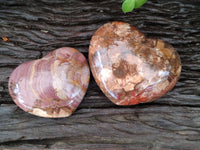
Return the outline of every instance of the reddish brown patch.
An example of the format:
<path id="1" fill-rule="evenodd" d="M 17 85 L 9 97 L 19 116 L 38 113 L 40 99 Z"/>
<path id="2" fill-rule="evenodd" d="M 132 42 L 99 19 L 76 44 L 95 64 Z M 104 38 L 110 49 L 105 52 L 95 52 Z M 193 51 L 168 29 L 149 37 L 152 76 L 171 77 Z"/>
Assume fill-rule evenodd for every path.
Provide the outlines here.
<path id="1" fill-rule="evenodd" d="M 118 78 L 125 78 L 129 71 L 128 65 L 127 61 L 126 61 L 122 59 L 121 58 L 119 63 L 114 63 L 112 66 L 113 74 Z"/>

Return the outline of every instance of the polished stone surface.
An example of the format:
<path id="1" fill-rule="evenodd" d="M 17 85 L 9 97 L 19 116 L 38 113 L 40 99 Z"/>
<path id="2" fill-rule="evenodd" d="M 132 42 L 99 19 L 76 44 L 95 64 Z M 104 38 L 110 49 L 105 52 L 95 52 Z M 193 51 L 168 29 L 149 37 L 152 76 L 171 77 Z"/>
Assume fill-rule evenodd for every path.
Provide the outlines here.
<path id="1" fill-rule="evenodd" d="M 53 118 L 62 117 L 66 117 L 72 114 L 76 109 L 82 100 L 86 92 L 89 83 L 90 73 L 88 64 L 86 58 L 80 52 L 72 48 L 64 47 L 53 51 L 44 57 L 40 59 L 24 63 L 17 67 L 12 73 L 9 80 L 9 91 L 14 101 L 19 107 L 25 111 L 38 116 L 45 117 Z"/>
<path id="2" fill-rule="evenodd" d="M 99 28 L 93 36 L 91 40 L 89 51 L 89 59 L 91 70 L 96 81 L 99 86 L 105 95 L 114 103 L 118 105 L 134 105 L 140 103 L 149 102 L 159 98 L 164 95 L 174 87 L 180 75 L 181 71 L 181 61 L 179 56 L 175 49 L 170 45 L 163 41 L 158 39 L 152 39 L 148 38 L 136 28 L 127 23 L 114 21 L 110 23 L 105 24 Z"/>

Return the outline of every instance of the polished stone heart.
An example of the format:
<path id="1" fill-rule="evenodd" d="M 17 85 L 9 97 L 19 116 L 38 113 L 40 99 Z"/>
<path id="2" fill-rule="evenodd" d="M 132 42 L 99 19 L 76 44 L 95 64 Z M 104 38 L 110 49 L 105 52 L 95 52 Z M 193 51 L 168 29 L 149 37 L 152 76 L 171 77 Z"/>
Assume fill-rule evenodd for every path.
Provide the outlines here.
<path id="1" fill-rule="evenodd" d="M 93 36 L 91 40 L 89 51 L 89 57 L 90 67 L 94 77 L 97 83 L 105 95 L 114 103 L 118 105 L 134 105 L 140 103 L 149 102 L 159 98 L 164 95 L 174 87 L 180 75 L 181 69 L 181 62 L 178 54 L 172 46 L 158 39 L 154 39 L 146 38 L 139 30 L 127 23 L 119 22 L 115 22 L 107 23 L 100 27 Z"/>
<path id="2" fill-rule="evenodd" d="M 86 92 L 89 82 L 90 74 L 89 67 L 87 61 L 84 56 L 77 50 L 72 48 L 64 47 L 53 51 L 44 57 L 40 59 L 24 63 L 17 67 L 12 73 L 9 80 L 9 91 L 14 101 L 19 107 L 25 111 L 38 116 L 45 117 L 53 118 L 62 117 L 66 117 L 72 114 L 76 109 L 82 100 Z"/>

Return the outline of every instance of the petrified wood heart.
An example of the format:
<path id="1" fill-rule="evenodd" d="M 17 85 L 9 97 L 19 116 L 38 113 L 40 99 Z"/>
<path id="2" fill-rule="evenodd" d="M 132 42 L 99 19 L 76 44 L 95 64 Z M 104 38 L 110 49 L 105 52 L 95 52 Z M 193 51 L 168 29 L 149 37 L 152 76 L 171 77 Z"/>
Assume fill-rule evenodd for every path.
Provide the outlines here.
<path id="1" fill-rule="evenodd" d="M 113 102 L 118 105 L 134 105 L 140 103 L 149 102 L 159 98 L 164 95 L 174 87 L 180 75 L 181 69 L 181 62 L 178 54 L 172 46 L 158 39 L 153 39 L 147 38 L 137 29 L 129 24 L 121 22 L 111 22 L 113 23 L 108 23 L 100 27 L 93 36 L 91 40 L 89 51 L 89 59 L 91 70 L 96 81 L 99 86 L 105 95 Z"/>
<path id="2" fill-rule="evenodd" d="M 41 59 L 36 60 L 24 63 L 17 67 L 12 73 L 9 80 L 9 91 L 14 101 L 19 107 L 25 111 L 38 116 L 53 118 L 62 117 L 66 117 L 72 114 L 72 113 L 78 106 L 82 100 L 86 92 L 89 83 L 90 73 L 88 64 L 84 56 L 77 50 L 72 48 L 64 47 L 53 51 Z"/>

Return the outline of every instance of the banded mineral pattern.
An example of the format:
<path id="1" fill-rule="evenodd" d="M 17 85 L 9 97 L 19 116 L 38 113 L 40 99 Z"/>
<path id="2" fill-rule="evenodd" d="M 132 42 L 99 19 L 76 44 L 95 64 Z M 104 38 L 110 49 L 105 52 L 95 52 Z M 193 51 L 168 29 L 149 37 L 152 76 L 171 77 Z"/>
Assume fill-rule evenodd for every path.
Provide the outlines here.
<path id="1" fill-rule="evenodd" d="M 76 109 L 82 100 L 86 92 L 89 82 L 90 74 L 89 67 L 87 61 L 83 55 L 77 50 L 72 48 L 64 47 L 53 51 L 41 59 L 36 60 L 24 63 L 17 67 L 12 73 L 9 80 L 9 91 L 14 101 L 19 107 L 25 111 L 38 116 L 45 117 L 53 118 L 62 117 L 66 117 L 72 114 Z"/>
<path id="2" fill-rule="evenodd" d="M 134 105 L 140 103 L 149 102 L 159 98 L 164 95 L 174 87 L 180 75 L 181 71 L 181 61 L 179 56 L 175 49 L 170 45 L 161 40 L 157 39 L 146 38 L 145 35 L 133 26 L 127 23 L 114 21 L 110 23 L 105 24 L 98 29 L 93 36 L 91 40 L 89 51 L 89 57 L 90 67 L 94 77 L 97 83 L 105 95 L 114 103 L 118 105 Z"/>

